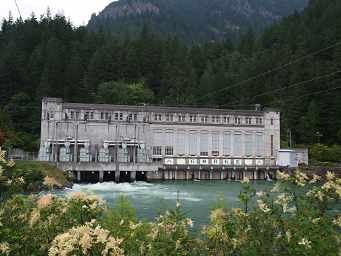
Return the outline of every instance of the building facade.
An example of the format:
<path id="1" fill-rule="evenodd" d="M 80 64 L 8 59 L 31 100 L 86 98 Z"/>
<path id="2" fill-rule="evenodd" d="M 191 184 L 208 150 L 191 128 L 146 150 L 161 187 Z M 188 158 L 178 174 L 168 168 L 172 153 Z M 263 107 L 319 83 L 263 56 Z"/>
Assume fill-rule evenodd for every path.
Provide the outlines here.
<path id="1" fill-rule="evenodd" d="M 258 106 L 255 110 L 227 110 L 217 109 L 150 106 L 126 106 L 94 104 L 67 103 L 58 98 L 44 98 L 42 101 L 40 161 L 55 162 L 61 169 L 74 171 L 78 180 L 93 180 L 104 181 L 108 180 L 125 181 L 129 180 L 178 179 L 239 179 L 246 175 L 252 179 L 264 178 L 276 168 L 277 153 L 280 147 L 280 113 L 273 110 L 262 109 Z"/>

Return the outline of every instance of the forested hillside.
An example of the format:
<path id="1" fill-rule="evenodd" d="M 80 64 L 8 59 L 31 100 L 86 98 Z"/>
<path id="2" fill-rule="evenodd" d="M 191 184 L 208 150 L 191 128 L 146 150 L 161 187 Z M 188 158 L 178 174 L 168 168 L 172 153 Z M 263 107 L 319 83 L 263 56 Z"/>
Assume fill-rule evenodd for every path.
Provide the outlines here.
<path id="1" fill-rule="evenodd" d="M 146 26 L 135 40 L 126 39 L 122 40 L 106 34 L 89 32 L 84 28 L 75 28 L 63 17 L 53 17 L 47 16 L 40 19 L 33 17 L 24 21 L 14 21 L 10 18 L 3 22 L 0 34 L 0 145 L 4 142 L 32 149 L 35 136 L 39 138 L 40 101 L 43 96 L 61 97 L 68 101 L 131 104 L 138 104 L 144 102 L 156 104 L 173 104 L 206 105 L 228 108 L 244 108 L 256 103 L 280 109 L 282 113 L 282 140 L 287 141 L 287 130 L 291 129 L 295 143 L 314 143 L 319 139 L 325 143 L 341 143 L 341 42 L 341 9 L 341 0 L 312 0 L 309 6 L 302 14 L 296 13 L 270 28 L 257 40 L 252 32 L 245 34 L 236 45 L 226 41 L 218 43 L 210 43 L 188 47 L 175 38 L 161 39 L 153 35 Z M 323 137 L 316 136 L 318 131 Z"/>
<path id="2" fill-rule="evenodd" d="M 261 32 L 266 27 L 283 17 L 293 13 L 295 10 L 300 11 L 307 5 L 308 0 L 288 0 L 284 1 L 272 0 L 209 0 L 119 0 L 111 3 L 101 12 L 97 15 L 93 15 L 87 27 L 93 31 L 106 31 L 123 38 L 128 36 L 135 38 L 135 35 L 140 33 L 144 23 L 149 25 L 158 36 L 163 37 L 170 35 L 175 35 L 183 41 L 189 44 L 214 40 L 221 40 L 225 38 L 236 38 L 250 28 L 257 33 Z"/>

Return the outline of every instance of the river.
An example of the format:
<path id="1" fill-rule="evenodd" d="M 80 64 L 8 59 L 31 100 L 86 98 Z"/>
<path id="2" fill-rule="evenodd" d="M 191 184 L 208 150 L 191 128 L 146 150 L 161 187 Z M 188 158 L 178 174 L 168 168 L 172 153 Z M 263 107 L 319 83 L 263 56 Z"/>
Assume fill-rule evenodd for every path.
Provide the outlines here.
<path id="1" fill-rule="evenodd" d="M 107 202 L 109 206 L 114 206 L 120 195 L 126 196 L 137 211 L 138 217 L 146 220 L 151 221 L 162 212 L 168 209 L 175 208 L 177 197 L 181 201 L 182 208 L 186 215 L 192 219 L 197 229 L 208 223 L 210 211 L 219 198 L 222 198 L 228 207 L 241 207 L 238 198 L 241 188 L 241 182 L 213 181 L 186 181 L 182 182 L 178 181 L 168 181 L 170 182 L 148 183 L 144 182 L 128 183 L 122 183 L 118 184 L 113 182 L 92 184 L 75 184 L 72 189 L 68 189 L 64 190 L 63 194 L 82 191 L 97 194 Z M 256 181 L 252 183 L 257 191 L 269 189 L 274 184 L 264 181 Z"/>

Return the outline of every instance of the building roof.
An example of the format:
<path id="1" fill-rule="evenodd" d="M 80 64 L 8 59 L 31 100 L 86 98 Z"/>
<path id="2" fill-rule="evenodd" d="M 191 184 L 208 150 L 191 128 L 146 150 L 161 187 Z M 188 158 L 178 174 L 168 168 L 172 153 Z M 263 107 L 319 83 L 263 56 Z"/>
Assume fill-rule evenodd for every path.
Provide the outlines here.
<path id="1" fill-rule="evenodd" d="M 146 105 L 120 105 L 98 104 L 76 103 L 71 103 L 63 102 L 63 109 L 75 109 L 93 111 L 91 110 L 106 111 L 117 111 L 140 112 L 167 113 L 188 113 L 199 114 L 197 113 L 206 114 L 224 114 L 247 115 L 262 115 L 266 112 L 278 112 L 275 110 L 266 109 L 262 110 L 245 110 L 225 109 L 211 108 L 196 106 L 194 107 L 190 106 L 168 106 Z M 61 99 L 51 98 L 53 102 L 60 102 Z M 43 99 L 49 101 L 50 98 L 45 98 Z"/>

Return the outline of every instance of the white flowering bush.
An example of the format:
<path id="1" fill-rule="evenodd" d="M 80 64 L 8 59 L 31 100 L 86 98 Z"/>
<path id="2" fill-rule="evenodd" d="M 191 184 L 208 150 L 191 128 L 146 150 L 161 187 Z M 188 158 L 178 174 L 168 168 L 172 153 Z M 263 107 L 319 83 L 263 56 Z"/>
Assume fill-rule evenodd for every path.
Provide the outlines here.
<path id="1" fill-rule="evenodd" d="M 92 220 L 84 225 L 72 228 L 66 232 L 55 237 L 49 250 L 48 255 L 51 256 L 78 255 L 109 256 L 124 256 L 124 251 L 120 246 L 123 240 L 118 238 L 115 238 L 111 236 L 109 231 L 104 229 L 98 224 L 96 224 L 96 220 Z"/>
<path id="2" fill-rule="evenodd" d="M 210 255 L 298 255 L 309 255 L 313 256 L 320 255 L 340 255 L 341 239 L 340 235 L 341 217 L 330 210 L 335 208 L 341 199 L 340 190 L 341 180 L 331 173 L 327 173 L 325 177 L 315 176 L 309 177 L 303 173 L 297 171 L 292 175 L 280 172 L 278 176 L 280 180 L 270 191 L 261 191 L 253 194 L 248 181 L 244 182 L 244 190 L 240 197 L 241 202 L 245 207 L 245 202 L 254 199 L 255 207 L 250 211 L 239 209 L 227 210 L 218 208 L 211 213 L 211 223 L 203 231 L 207 238 L 207 247 Z"/>
<path id="3" fill-rule="evenodd" d="M 140 220 L 136 217 L 136 210 L 131 206 L 126 198 L 121 197 L 114 209 L 108 209 L 105 202 L 96 196 L 82 193 L 73 193 L 66 197 L 59 197 L 50 193 L 41 196 L 17 194 L 0 203 L 0 255 L 39 256 L 47 255 L 54 256 L 92 255 L 97 256 L 112 255 L 117 256 L 126 255 L 147 256 L 172 255 L 249 256 L 267 255 L 284 256 L 291 255 L 298 256 L 341 255 L 341 216 L 339 212 L 341 195 L 340 190 L 341 180 L 330 172 L 322 177 L 314 175 L 312 177 L 297 171 L 291 175 L 279 171 L 278 175 L 279 181 L 268 191 L 256 191 L 248 179 L 242 180 L 242 190 L 239 196 L 241 208 L 228 209 L 221 199 L 209 216 L 210 222 L 200 233 L 193 230 L 193 221 L 182 213 L 180 200 L 174 209 L 165 212 L 152 222 Z M 53 179 L 45 179 L 46 185 L 52 188 L 54 184 Z M 7 182 L 6 186 L 16 186 Z"/>
<path id="4" fill-rule="evenodd" d="M 0 237 L 6 238 L 5 242 L 9 243 L 11 251 L 15 255 L 46 255 L 51 243 L 57 235 L 63 233 L 67 230 L 73 227 L 85 224 L 93 219 L 99 218 L 105 209 L 104 202 L 100 199 L 94 196 L 76 193 L 70 196 L 70 198 L 63 198 L 48 194 L 40 197 L 17 195 L 8 200 L 6 203 L 1 205 L 0 212 L 1 225 L 0 226 Z"/>

